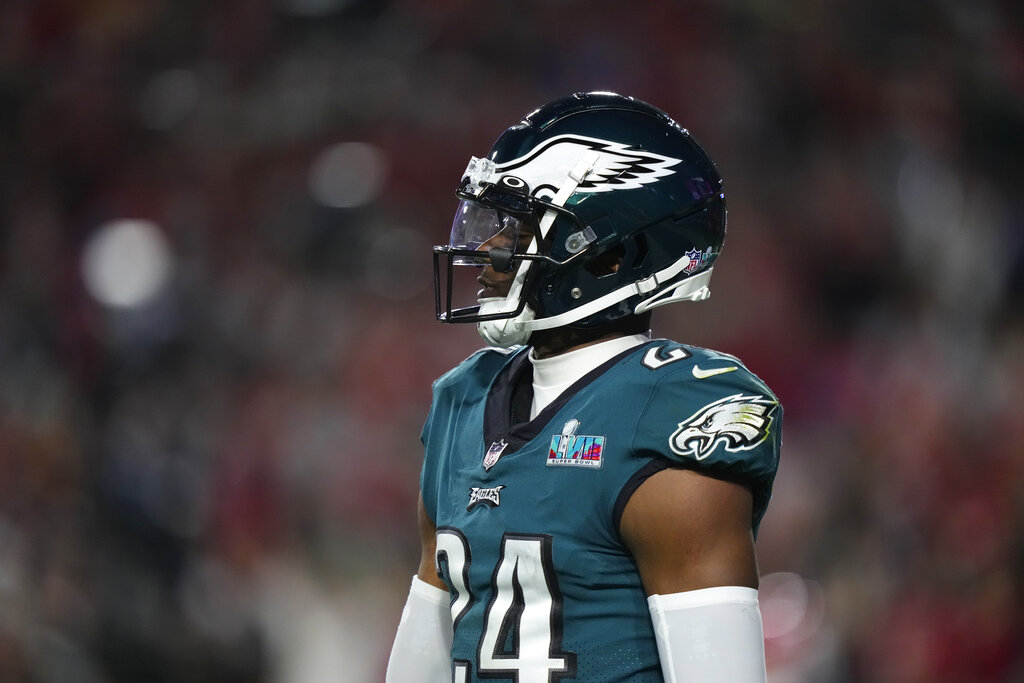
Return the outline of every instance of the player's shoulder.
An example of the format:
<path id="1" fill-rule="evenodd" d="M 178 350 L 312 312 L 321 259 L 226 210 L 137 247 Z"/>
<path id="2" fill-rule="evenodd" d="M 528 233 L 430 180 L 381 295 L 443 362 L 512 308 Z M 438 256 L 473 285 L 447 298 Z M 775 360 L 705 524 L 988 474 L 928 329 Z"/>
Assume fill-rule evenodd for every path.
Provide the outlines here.
<path id="1" fill-rule="evenodd" d="M 638 351 L 636 372 L 641 377 L 644 370 L 648 371 L 649 399 L 641 419 L 655 435 L 669 428 L 673 433 L 667 442 L 675 456 L 687 456 L 702 460 L 716 449 L 733 452 L 746 451 L 760 444 L 780 427 L 782 409 L 778 399 L 771 389 L 736 356 L 711 349 L 682 344 L 666 340 L 655 340 Z"/>
<path id="2" fill-rule="evenodd" d="M 637 387 L 646 386 L 642 412 L 639 418 L 635 444 L 639 450 L 659 452 L 663 457 L 680 465 L 717 476 L 749 482 L 755 492 L 755 529 L 767 503 L 778 464 L 781 446 L 782 406 L 770 388 L 736 356 L 718 351 L 665 340 L 652 340 L 630 358 L 630 376 Z"/>
<path id="3" fill-rule="evenodd" d="M 467 383 L 490 382 L 497 373 L 511 361 L 516 355 L 524 350 L 524 346 L 515 346 L 510 348 L 486 347 L 478 350 L 439 377 L 434 383 L 434 392 L 443 391 Z"/>
<path id="4" fill-rule="evenodd" d="M 755 392 L 773 400 L 777 399 L 765 382 L 753 372 L 736 356 L 712 349 L 695 346 L 664 339 L 656 339 L 641 347 L 633 356 L 634 371 L 653 383 L 660 392 L 680 392 L 697 397 L 711 395 L 716 393 Z"/>

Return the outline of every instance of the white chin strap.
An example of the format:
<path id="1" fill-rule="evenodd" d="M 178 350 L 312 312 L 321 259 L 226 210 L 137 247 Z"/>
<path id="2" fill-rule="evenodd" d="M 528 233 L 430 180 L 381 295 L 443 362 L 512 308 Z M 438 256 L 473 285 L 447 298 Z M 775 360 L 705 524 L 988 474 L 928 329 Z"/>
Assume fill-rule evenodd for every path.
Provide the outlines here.
<path id="1" fill-rule="evenodd" d="M 542 329 L 549 329 L 567 325 L 599 312 L 633 296 L 645 294 L 656 290 L 661 282 L 677 275 L 688 264 L 689 259 L 685 257 L 668 268 L 641 281 L 635 282 L 608 293 L 592 301 L 558 315 L 530 321 L 524 324 L 530 332 Z M 636 315 L 660 306 L 679 301 L 703 301 L 711 295 L 707 284 L 714 268 L 708 269 L 668 287 L 663 291 L 639 303 L 633 310 Z"/>
<path id="2" fill-rule="evenodd" d="M 528 305 L 519 315 L 513 318 L 509 318 L 479 322 L 477 326 L 477 332 L 488 345 L 505 348 L 526 343 L 532 331 L 528 328 L 526 323 L 533 320 L 535 314 Z M 480 300 L 479 314 L 483 315 L 502 312 L 508 302 L 507 298 L 496 298 Z"/>
<path id="3" fill-rule="evenodd" d="M 643 281 L 625 286 L 593 301 L 559 315 L 540 319 L 535 319 L 535 313 L 528 305 L 517 317 L 481 322 L 477 324 L 478 333 L 488 344 L 503 348 L 526 343 L 533 331 L 558 327 L 570 324 L 601 311 L 632 296 L 653 290 L 644 288 L 644 283 L 649 282 L 657 286 L 657 275 Z M 711 295 L 708 286 L 713 268 L 708 269 L 667 288 L 656 295 L 639 303 L 633 311 L 636 315 L 660 306 L 681 301 L 703 301 Z M 509 298 L 494 298 L 480 300 L 480 315 L 509 311 Z M 663 272 L 672 271 L 673 266 Z"/>

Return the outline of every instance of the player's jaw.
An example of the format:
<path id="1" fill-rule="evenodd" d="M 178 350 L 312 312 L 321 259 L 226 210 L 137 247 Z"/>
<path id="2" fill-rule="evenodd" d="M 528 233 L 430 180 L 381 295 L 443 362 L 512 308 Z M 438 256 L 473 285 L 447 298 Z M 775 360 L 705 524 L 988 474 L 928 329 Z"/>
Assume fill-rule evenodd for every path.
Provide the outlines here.
<path id="1" fill-rule="evenodd" d="M 508 295 L 514 276 L 514 271 L 510 273 L 497 273 L 491 266 L 487 266 L 482 269 L 481 274 L 477 277 L 477 281 L 481 288 L 477 293 L 478 300 L 499 298 L 503 298 Z"/>

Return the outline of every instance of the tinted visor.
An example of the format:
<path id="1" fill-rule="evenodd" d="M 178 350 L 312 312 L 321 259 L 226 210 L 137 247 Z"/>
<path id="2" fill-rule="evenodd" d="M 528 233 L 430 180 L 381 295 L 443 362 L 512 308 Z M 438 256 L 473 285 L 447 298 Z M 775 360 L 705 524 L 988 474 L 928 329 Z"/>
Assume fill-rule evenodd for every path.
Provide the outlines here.
<path id="1" fill-rule="evenodd" d="M 435 302 L 439 319 L 446 322 L 474 322 L 512 317 L 522 310 L 522 301 L 517 296 L 499 311 L 493 311 L 485 315 L 479 314 L 479 305 L 483 300 L 504 297 L 523 260 L 535 257 L 532 246 L 535 230 L 532 212 L 514 214 L 463 195 L 455 214 L 448 245 L 434 247 Z M 454 267 L 469 265 L 477 268 Z"/>
<path id="2" fill-rule="evenodd" d="M 456 265 L 484 265 L 491 262 L 488 253 L 495 248 L 513 253 L 525 251 L 526 245 L 520 245 L 520 240 L 528 240 L 529 234 L 523 230 L 523 222 L 522 218 L 497 208 L 486 206 L 471 200 L 462 200 L 455 214 L 448 246 L 455 252 L 452 263 Z M 480 252 L 478 257 L 468 252 Z"/>

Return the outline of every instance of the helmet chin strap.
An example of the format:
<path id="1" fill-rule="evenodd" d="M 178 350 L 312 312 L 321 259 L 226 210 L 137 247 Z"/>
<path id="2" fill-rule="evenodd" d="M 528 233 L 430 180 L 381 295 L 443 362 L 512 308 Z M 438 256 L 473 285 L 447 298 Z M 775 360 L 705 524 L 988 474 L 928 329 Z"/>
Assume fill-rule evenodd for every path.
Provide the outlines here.
<path id="1" fill-rule="evenodd" d="M 593 314 L 639 292 L 635 283 L 585 305 L 558 316 L 536 320 L 534 311 L 528 306 L 516 317 L 477 323 L 478 334 L 490 345 L 505 348 L 526 343 L 533 331 L 567 325 Z M 707 284 L 710 279 L 713 268 L 708 269 L 672 286 L 655 296 L 640 302 L 635 308 L 634 313 L 639 314 L 667 304 L 683 301 L 702 301 L 711 296 Z M 479 314 L 501 312 L 507 302 L 506 297 L 480 300 Z"/>
<path id="2" fill-rule="evenodd" d="M 710 297 L 710 292 L 708 284 L 714 267 L 709 267 L 704 271 L 688 278 L 668 288 L 656 295 L 639 303 L 634 309 L 634 313 L 639 314 L 657 307 L 676 302 L 685 301 L 700 302 Z"/>
<path id="3" fill-rule="evenodd" d="M 532 331 L 524 324 L 533 319 L 535 314 L 528 305 L 517 317 L 479 322 L 477 326 L 477 332 L 488 345 L 505 348 L 526 343 Z M 506 301 L 505 297 L 488 300 L 481 300 L 479 314 L 488 314 L 492 312 L 500 311 Z"/>
<path id="4" fill-rule="evenodd" d="M 526 321 L 523 324 L 530 332 L 543 329 L 550 329 L 570 324 L 597 313 L 630 297 L 649 293 L 655 290 L 660 283 L 678 275 L 689 262 L 688 258 L 684 257 L 671 266 L 642 281 L 631 283 L 594 300 L 555 316 Z M 679 301 L 702 301 L 710 296 L 708 285 L 713 269 L 709 268 L 668 287 L 663 291 L 637 304 L 633 313 L 639 314 L 659 306 Z"/>

